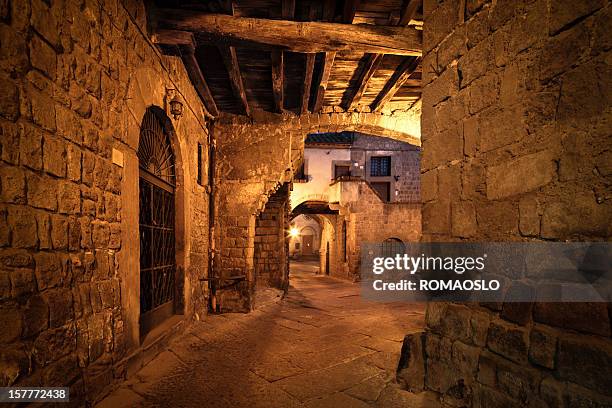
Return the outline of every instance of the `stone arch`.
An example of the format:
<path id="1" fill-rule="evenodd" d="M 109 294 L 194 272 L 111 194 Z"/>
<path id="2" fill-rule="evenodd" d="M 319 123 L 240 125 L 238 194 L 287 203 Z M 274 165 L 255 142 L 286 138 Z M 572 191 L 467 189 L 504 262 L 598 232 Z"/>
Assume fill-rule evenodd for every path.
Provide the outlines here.
<path id="1" fill-rule="evenodd" d="M 296 201 L 291 203 L 291 211 L 294 211 L 299 205 L 309 201 L 320 202 L 329 202 L 329 196 L 324 194 L 310 194 L 303 197 L 299 197 Z"/>

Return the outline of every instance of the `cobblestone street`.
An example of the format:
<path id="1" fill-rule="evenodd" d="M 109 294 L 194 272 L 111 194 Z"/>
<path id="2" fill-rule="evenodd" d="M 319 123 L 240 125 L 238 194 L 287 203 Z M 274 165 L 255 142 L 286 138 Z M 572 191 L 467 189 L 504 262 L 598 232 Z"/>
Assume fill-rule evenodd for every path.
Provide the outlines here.
<path id="1" fill-rule="evenodd" d="M 97 407 L 144 406 L 200 407 L 306 407 L 429 406 L 425 402 L 398 388 L 393 381 L 404 334 L 423 328 L 423 305 L 366 303 L 360 300 L 358 285 L 315 274 L 317 267 L 313 264 L 292 264 L 290 291 L 284 300 L 266 305 L 249 314 L 229 314 L 208 316 L 172 341 L 169 349 L 161 354 Z"/>

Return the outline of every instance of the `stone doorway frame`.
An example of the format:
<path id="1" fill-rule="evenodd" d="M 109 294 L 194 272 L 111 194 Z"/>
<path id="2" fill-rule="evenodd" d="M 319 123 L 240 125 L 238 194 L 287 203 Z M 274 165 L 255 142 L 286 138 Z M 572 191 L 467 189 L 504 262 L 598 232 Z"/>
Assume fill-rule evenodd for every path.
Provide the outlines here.
<path id="1" fill-rule="evenodd" d="M 120 150 L 123 155 L 122 198 L 122 217 L 121 221 L 122 239 L 122 247 L 118 255 L 119 269 L 121 273 L 121 298 L 124 329 L 125 346 L 128 353 L 139 349 L 148 340 L 140 337 L 140 273 L 139 260 L 140 256 L 138 218 L 139 167 L 137 153 L 140 135 L 140 125 L 147 109 L 152 107 L 164 113 L 170 129 L 170 142 L 175 158 L 175 252 L 177 269 L 183 273 L 185 285 L 178 285 L 183 300 L 177 309 L 184 317 L 192 313 L 191 296 L 191 284 L 184 272 L 189 270 L 190 236 L 191 230 L 187 215 L 191 212 L 190 203 L 186 198 L 191 178 L 186 159 L 189 149 L 186 132 L 179 121 L 170 118 L 165 109 L 168 89 L 177 89 L 176 85 L 165 74 L 144 67 L 133 75 L 125 96 L 127 108 L 123 130 L 122 144 Z"/>

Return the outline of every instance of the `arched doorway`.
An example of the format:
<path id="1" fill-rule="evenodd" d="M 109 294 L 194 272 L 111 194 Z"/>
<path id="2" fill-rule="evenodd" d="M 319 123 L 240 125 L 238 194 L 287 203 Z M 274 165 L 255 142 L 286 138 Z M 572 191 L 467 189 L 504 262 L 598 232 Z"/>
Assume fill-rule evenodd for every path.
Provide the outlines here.
<path id="1" fill-rule="evenodd" d="M 175 191 L 176 187 L 176 162 L 171 140 L 172 130 L 170 122 L 161 109 L 149 108 L 145 113 L 141 126 L 138 151 L 139 167 L 139 220 L 140 252 L 140 334 L 143 338 L 149 331 L 175 313 L 177 300 L 176 221 Z"/>
<path id="2" fill-rule="evenodd" d="M 382 256 L 387 257 L 395 257 L 395 255 L 404 253 L 406 248 L 404 242 L 397 238 L 386 238 L 382 243 Z"/>

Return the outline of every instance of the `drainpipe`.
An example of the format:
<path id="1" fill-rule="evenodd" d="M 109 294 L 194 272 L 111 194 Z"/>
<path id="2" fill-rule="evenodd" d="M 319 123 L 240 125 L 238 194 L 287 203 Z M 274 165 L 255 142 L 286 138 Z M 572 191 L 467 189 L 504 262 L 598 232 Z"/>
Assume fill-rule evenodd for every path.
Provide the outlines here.
<path id="1" fill-rule="evenodd" d="M 217 281 L 214 267 L 215 263 L 215 212 L 215 202 L 216 194 L 215 180 L 216 158 L 216 143 L 214 135 L 214 122 L 209 126 L 208 143 L 209 152 L 208 157 L 208 178 L 209 208 L 208 216 L 209 220 L 209 240 L 208 273 L 209 303 L 209 311 L 218 312 L 219 308 L 216 295 L 217 289 Z"/>

